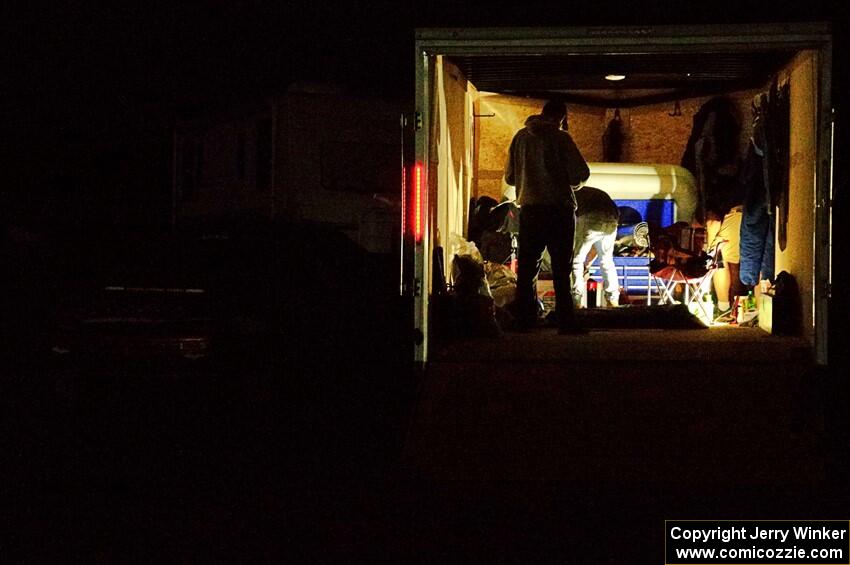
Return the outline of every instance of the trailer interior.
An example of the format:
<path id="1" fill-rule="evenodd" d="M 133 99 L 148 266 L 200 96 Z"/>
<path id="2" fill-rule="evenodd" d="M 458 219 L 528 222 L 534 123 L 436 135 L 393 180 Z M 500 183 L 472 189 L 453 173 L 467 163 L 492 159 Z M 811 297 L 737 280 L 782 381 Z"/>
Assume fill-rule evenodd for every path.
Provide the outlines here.
<path id="1" fill-rule="evenodd" d="M 416 48 L 417 78 L 415 138 L 405 186 L 403 285 L 413 297 L 417 333 L 416 360 L 421 362 L 464 356 L 469 359 L 588 359 L 610 355 L 638 359 L 651 355 L 750 350 L 765 355 L 807 356 L 819 363 L 826 363 L 826 309 L 829 290 L 832 115 L 830 99 L 831 38 L 828 26 L 820 24 L 793 25 L 653 28 L 611 28 L 468 30 L 418 30 Z M 451 260 L 459 242 L 467 240 L 474 203 L 485 196 L 501 202 L 505 195 L 504 164 L 512 136 L 552 97 L 567 101 L 569 131 L 591 168 L 605 164 L 604 132 L 614 118 L 621 121 L 624 134 L 620 162 L 625 166 L 679 167 L 699 110 L 718 95 L 733 101 L 739 125 L 739 157 L 744 160 L 752 133 L 752 100 L 775 85 L 787 85 L 790 98 L 787 237 L 775 247 L 775 272 L 788 271 L 799 285 L 802 322 L 798 336 L 774 337 L 762 328 L 722 327 L 704 331 L 615 328 L 560 340 L 553 329 L 506 339 L 445 342 L 434 336 L 432 299 L 439 280 L 452 281 Z M 435 253 L 442 253 L 443 261 L 434 261 Z M 638 302 L 651 297 L 629 296 Z"/>

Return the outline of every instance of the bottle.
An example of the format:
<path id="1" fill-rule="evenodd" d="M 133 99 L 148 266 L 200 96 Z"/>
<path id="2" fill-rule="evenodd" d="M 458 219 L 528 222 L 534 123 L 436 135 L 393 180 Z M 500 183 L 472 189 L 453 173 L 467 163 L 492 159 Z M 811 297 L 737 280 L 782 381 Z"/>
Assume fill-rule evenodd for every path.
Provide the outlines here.
<path id="1" fill-rule="evenodd" d="M 755 299 L 751 290 L 748 295 L 739 297 L 737 320 L 737 324 L 742 324 L 752 319 L 755 308 Z"/>

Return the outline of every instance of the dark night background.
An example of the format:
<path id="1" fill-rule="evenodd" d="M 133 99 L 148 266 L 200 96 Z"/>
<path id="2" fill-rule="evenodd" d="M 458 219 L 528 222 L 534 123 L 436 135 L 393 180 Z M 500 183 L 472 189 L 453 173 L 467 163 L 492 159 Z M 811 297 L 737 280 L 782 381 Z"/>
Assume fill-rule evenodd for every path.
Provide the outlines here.
<path id="1" fill-rule="evenodd" d="M 356 383 L 327 393 L 314 383 L 310 394 L 336 394 L 353 425 L 334 440 L 345 445 L 327 459 L 313 458 L 304 468 L 294 464 L 318 440 L 306 433 L 290 435 L 294 391 L 255 367 L 216 376 L 215 387 L 204 377 L 146 377 L 115 389 L 104 379 L 85 382 L 53 375 L 37 362 L 18 369 L 10 346 L 0 402 L 4 409 L 0 458 L 12 463 L 11 479 L 1 481 L 0 561 L 11 563 L 78 562 L 127 562 L 130 554 L 142 560 L 312 562 L 317 547 L 329 545 L 353 562 L 361 549 L 377 561 L 404 554 L 406 562 L 450 562 L 458 546 L 467 554 L 495 555 L 487 545 L 499 519 L 544 533 L 530 538 L 529 561 L 548 561 L 545 532 L 555 531 L 544 512 L 513 515 L 512 507 L 475 497 L 482 488 L 411 484 L 393 470 L 395 451 L 415 385 L 410 378 L 379 380 L 379 399 L 393 405 L 378 422 L 357 419 L 380 401 L 354 399 Z M 0 218 L 5 225 L 24 225 L 34 230 L 85 232 L 93 239 L 110 220 L 158 233 L 168 227 L 171 183 L 171 131 L 176 119 L 283 91 L 292 80 L 312 80 L 347 85 L 356 91 L 412 100 L 414 27 L 548 26 L 831 21 L 834 27 L 833 101 L 838 118 L 835 166 L 836 222 L 835 297 L 831 318 L 834 378 L 847 366 L 842 335 L 846 265 L 841 226 L 847 221 L 847 149 L 846 63 L 848 8 L 844 1 L 808 0 L 791 3 L 746 0 L 713 2 L 517 2 L 513 4 L 436 2 L 234 2 L 22 3 L 4 9 L 1 86 L 4 164 Z M 623 533 L 638 561 L 661 563 L 656 541 L 639 538 L 617 493 L 583 492 L 568 514 Z M 756 518 L 781 510 L 779 504 L 760 506 L 765 500 L 795 500 L 785 519 L 818 509 L 815 493 L 761 492 L 749 506 L 745 494 L 730 494 L 726 517 Z M 340 532 L 346 520 L 366 519 L 359 527 L 364 539 L 383 538 L 372 531 L 386 526 L 417 543 L 391 542 L 392 554 L 319 536 L 320 529 Z M 651 519 L 666 519 L 668 512 L 712 518 L 720 503 L 706 499 L 676 500 L 656 494 L 631 497 L 633 506 L 658 504 Z M 283 370 L 277 360 L 268 363 L 289 375 L 307 375 L 315 383 L 339 369 L 334 358 L 311 364 L 308 352 L 294 353 Z M 464 535 L 442 530 L 427 508 L 450 509 L 468 518 Z M 357 377 L 370 380 L 383 371 L 405 371 L 403 361 L 396 359 L 385 366 L 369 365 Z M 587 554 L 601 563 L 630 562 L 619 545 L 617 559 L 600 545 Z M 554 553 L 560 562 L 573 562 L 570 544 L 560 539 Z M 549 486 L 546 494 L 567 506 L 575 493 Z M 588 540 L 604 537 L 588 524 L 570 533 Z M 431 525 L 444 536 L 424 538 L 413 529 Z M 313 506 L 327 510 L 323 524 L 311 522 Z M 661 526 L 653 522 L 639 531 L 662 535 Z M 139 420 L 148 426 L 143 433 L 128 433 Z M 375 350 L 390 347 L 377 332 Z M 75 403 L 58 400 L 73 389 Z M 520 499 L 525 487 L 518 485 L 511 491 Z"/>
<path id="2" fill-rule="evenodd" d="M 142 208 L 132 207 L 139 221 L 154 223 L 166 218 L 170 183 L 170 128 L 176 118 L 281 91 L 293 80 L 312 80 L 342 84 L 364 91 L 395 97 L 409 97 L 412 89 L 412 44 L 414 27 L 467 26 L 685 24 L 734 22 L 831 21 L 836 27 L 836 54 L 839 54 L 848 9 L 840 2 L 771 3 L 758 1 L 724 2 L 680 4 L 675 2 L 605 3 L 525 3 L 507 6 L 488 3 L 415 2 L 401 5 L 390 2 L 352 3 L 203 2 L 195 4 L 147 3 L 106 4 L 88 3 L 60 7 L 31 4 L 14 12 L 5 38 L 4 141 L 11 166 L 3 193 L 20 197 L 33 215 L 62 214 L 80 191 L 93 191 L 92 204 L 131 200 Z M 841 56 L 835 56 L 835 79 L 841 78 Z"/>

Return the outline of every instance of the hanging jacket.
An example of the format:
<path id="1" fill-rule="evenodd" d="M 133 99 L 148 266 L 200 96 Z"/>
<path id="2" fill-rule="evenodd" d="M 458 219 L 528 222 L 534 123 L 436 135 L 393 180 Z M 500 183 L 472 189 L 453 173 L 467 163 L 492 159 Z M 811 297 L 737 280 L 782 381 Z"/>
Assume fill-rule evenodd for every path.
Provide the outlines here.
<path id="1" fill-rule="evenodd" d="M 698 203 L 695 215 L 698 220 L 704 219 L 706 201 L 716 197 L 718 192 L 722 192 L 730 179 L 722 173 L 725 168 L 735 163 L 738 155 L 740 126 L 737 119 L 734 103 L 724 95 L 710 99 L 703 105 L 694 116 L 692 130 L 680 164 L 693 174 L 697 182 Z"/>
<path id="2" fill-rule="evenodd" d="M 717 164 L 721 165 L 733 162 L 738 154 L 738 141 L 740 129 L 734 104 L 730 99 L 724 96 L 720 96 L 711 99 L 702 105 L 694 117 L 692 129 L 680 164 L 693 173 L 696 168 L 697 157 L 694 146 L 697 140 L 704 138 L 711 140 L 713 156 L 710 165 Z"/>
<path id="3" fill-rule="evenodd" d="M 535 115 L 528 118 L 523 128 L 514 137 L 511 143 L 506 166 L 505 179 L 506 183 L 516 187 L 516 201 L 519 206 L 530 204 L 563 205 L 575 210 L 576 202 L 571 186 L 580 187 L 587 179 L 590 173 L 586 162 L 569 134 L 559 129 L 558 125 L 540 115 Z"/>
<path id="4" fill-rule="evenodd" d="M 757 139 L 764 141 L 760 133 L 754 127 L 754 137 L 750 145 L 740 177 L 740 181 L 746 193 L 740 233 L 740 254 L 739 277 L 742 284 L 753 287 L 762 279 L 772 280 L 774 276 L 774 232 L 775 216 L 771 213 L 773 207 L 770 201 L 770 194 L 765 177 L 766 170 L 762 147 L 758 145 Z"/>
<path id="5" fill-rule="evenodd" d="M 775 208 L 778 212 L 777 235 L 777 241 L 780 249 L 784 250 L 786 246 L 789 196 L 790 136 L 790 84 L 787 82 L 780 87 L 775 78 L 771 85 L 768 97 L 763 101 L 766 111 L 763 117 L 766 142 L 765 154 L 766 166 L 770 172 L 767 182 L 771 203 L 771 214 Z"/>

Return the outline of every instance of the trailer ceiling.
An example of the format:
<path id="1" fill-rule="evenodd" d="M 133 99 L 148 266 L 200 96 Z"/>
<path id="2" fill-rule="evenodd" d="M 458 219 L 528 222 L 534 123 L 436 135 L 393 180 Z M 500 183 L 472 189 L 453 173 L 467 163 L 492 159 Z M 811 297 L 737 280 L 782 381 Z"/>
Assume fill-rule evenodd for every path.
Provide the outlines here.
<path id="1" fill-rule="evenodd" d="M 449 57 L 478 90 L 539 98 L 560 97 L 568 101 L 604 107 L 628 107 L 760 87 L 775 73 L 790 61 L 795 52 L 787 49 L 750 52 L 714 52 L 607 54 L 470 55 Z M 603 78 L 609 74 L 626 75 L 624 80 L 613 82 Z"/>

